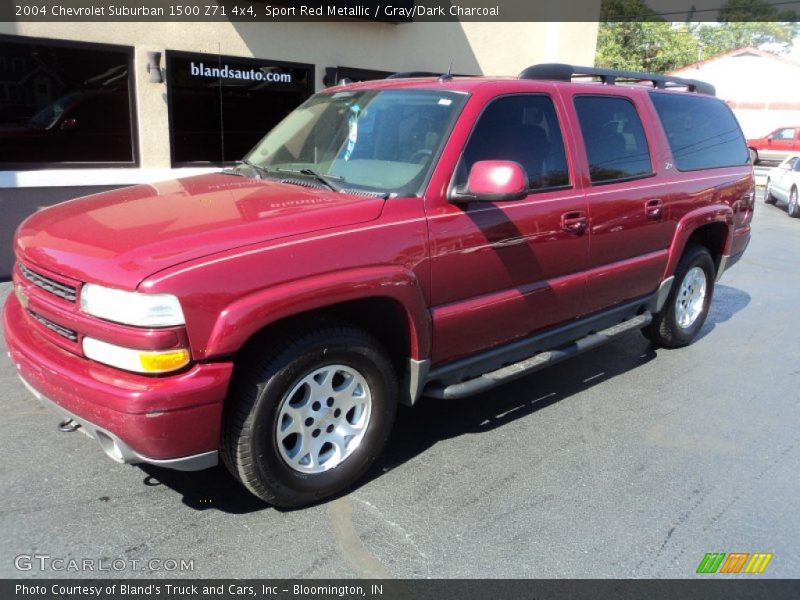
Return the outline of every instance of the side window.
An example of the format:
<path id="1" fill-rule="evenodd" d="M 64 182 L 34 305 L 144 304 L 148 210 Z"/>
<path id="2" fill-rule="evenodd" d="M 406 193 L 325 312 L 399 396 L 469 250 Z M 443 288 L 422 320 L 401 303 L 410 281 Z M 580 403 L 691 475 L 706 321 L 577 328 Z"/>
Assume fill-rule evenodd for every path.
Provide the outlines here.
<path id="1" fill-rule="evenodd" d="M 490 103 L 479 118 L 466 145 L 458 170 L 456 185 L 460 187 L 466 184 L 469 172 L 475 162 L 486 160 L 506 160 L 518 162 L 526 171 L 531 192 L 569 186 L 569 177 L 563 140 L 556 112 L 551 99 L 545 95 L 515 95 L 498 98 Z"/>
<path id="2" fill-rule="evenodd" d="M 651 92 L 650 96 L 665 132 L 678 170 L 685 171 L 733 166 L 747 164 L 749 160 L 746 142 L 737 121 L 731 110 L 724 102 L 712 97 L 683 92 Z"/>
<path id="3" fill-rule="evenodd" d="M 593 184 L 608 183 L 644 177 L 652 174 L 652 166 L 646 136 L 640 119 L 633 104 L 625 98 L 606 96 L 578 96 L 574 101 L 589 162 L 591 180 Z"/>
<path id="4" fill-rule="evenodd" d="M 795 130 L 791 128 L 788 128 L 777 131 L 773 136 L 773 139 L 780 140 L 790 140 L 794 139 Z"/>

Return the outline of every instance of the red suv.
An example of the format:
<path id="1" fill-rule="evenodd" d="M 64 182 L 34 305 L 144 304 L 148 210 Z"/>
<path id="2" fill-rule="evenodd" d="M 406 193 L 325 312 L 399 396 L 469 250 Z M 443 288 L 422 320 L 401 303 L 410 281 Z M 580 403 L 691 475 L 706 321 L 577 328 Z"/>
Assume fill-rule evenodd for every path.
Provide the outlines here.
<path id="1" fill-rule="evenodd" d="M 338 492 L 362 476 L 389 436 L 398 403 L 413 405 L 421 396 L 452 400 L 475 394 L 597 346 L 629 330 L 640 329 L 656 344 L 672 348 L 690 343 L 704 324 L 716 279 L 743 254 L 749 239 L 755 186 L 745 141 L 730 109 L 704 83 L 655 75 L 541 64 L 514 78 L 399 78 L 331 88 L 312 97 L 273 129 L 236 168 L 220 173 L 123 189 L 57 205 L 34 215 L 21 225 L 15 237 L 14 292 L 4 309 L 5 339 L 22 380 L 40 400 L 53 405 L 117 461 L 193 470 L 215 465 L 219 456 L 248 490 L 277 506 L 300 506 Z"/>

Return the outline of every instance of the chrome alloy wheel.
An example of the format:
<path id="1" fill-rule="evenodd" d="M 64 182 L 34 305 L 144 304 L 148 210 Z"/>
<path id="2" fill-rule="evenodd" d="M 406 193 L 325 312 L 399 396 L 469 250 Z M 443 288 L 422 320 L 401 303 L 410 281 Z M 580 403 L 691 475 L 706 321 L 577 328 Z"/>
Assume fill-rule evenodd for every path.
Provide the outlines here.
<path id="1" fill-rule="evenodd" d="M 329 470 L 339 465 L 351 455 L 359 445 L 369 426 L 372 404 L 371 392 L 364 376 L 356 370 L 344 365 L 338 364 L 321 367 L 302 377 L 281 400 L 276 426 L 276 442 L 281 456 L 288 466 L 301 473 L 314 474 Z"/>
<path id="2" fill-rule="evenodd" d="M 692 326 L 692 325 L 702 313 L 706 296 L 707 284 L 705 271 L 702 268 L 695 266 L 688 271 L 682 281 L 675 302 L 675 314 L 677 323 L 682 329 L 686 329 Z"/>

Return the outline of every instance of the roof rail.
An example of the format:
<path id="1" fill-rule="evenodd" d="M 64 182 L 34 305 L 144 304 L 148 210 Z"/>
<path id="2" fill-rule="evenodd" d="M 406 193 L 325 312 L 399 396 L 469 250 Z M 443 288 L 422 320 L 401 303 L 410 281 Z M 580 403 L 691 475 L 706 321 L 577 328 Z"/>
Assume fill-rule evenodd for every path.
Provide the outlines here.
<path id="1" fill-rule="evenodd" d="M 688 91 L 711 95 L 716 95 L 715 86 L 702 81 L 652 73 L 577 66 L 560 63 L 545 63 L 531 66 L 523 70 L 518 79 L 571 81 L 573 77 L 598 77 L 604 84 L 613 85 L 619 80 L 636 82 L 645 81 L 651 82 L 656 89 L 663 89 L 670 87 L 686 87 Z"/>

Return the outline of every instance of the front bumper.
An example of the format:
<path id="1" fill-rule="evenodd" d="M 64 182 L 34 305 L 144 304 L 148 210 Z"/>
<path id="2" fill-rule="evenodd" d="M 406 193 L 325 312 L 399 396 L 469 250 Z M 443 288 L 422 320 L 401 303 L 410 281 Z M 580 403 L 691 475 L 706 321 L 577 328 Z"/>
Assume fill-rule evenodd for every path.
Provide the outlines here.
<path id="1" fill-rule="evenodd" d="M 191 456 L 169 459 L 156 459 L 144 456 L 135 451 L 116 435 L 68 411 L 39 392 L 20 375 L 20 380 L 41 403 L 63 417 L 71 420 L 80 426 L 79 430 L 98 442 L 105 453 L 113 460 L 120 463 L 131 464 L 146 463 L 182 471 L 195 471 L 213 467 L 218 464 L 218 451 L 214 450 Z"/>
<path id="2" fill-rule="evenodd" d="M 95 362 L 68 352 L 49 341 L 27 315 L 16 297 L 12 293 L 6 302 L 3 313 L 5 339 L 11 359 L 23 381 L 40 400 L 51 404 L 62 414 L 81 424 L 86 433 L 98 440 L 108 455 L 119 462 L 132 463 L 144 462 L 184 470 L 206 468 L 216 464 L 223 405 L 233 368 L 230 362 L 196 364 L 185 372 L 170 376 L 154 377 L 128 373 Z"/>

